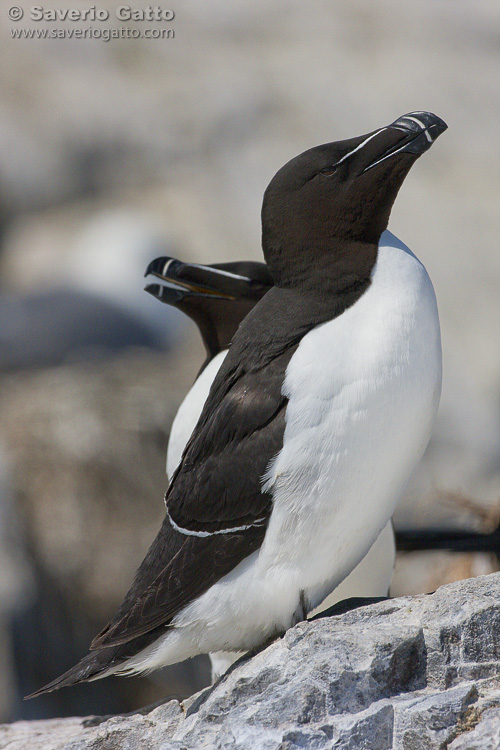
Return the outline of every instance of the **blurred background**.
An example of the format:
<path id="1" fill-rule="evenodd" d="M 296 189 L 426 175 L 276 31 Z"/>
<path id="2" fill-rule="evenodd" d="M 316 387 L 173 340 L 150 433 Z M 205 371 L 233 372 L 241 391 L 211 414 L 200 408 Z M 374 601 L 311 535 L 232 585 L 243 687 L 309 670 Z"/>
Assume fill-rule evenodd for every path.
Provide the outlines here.
<path id="1" fill-rule="evenodd" d="M 25 19 L 9 21 L 6 4 L 0 11 L 1 64 L 0 71 L 0 721 L 130 710 L 170 694 L 183 697 L 209 682 L 206 657 L 167 669 L 148 678 L 108 679 L 23 703 L 21 697 L 58 675 L 85 653 L 90 640 L 114 612 L 163 517 L 165 454 L 171 420 L 205 356 L 195 326 L 142 291 L 147 262 L 162 253 L 201 263 L 260 258 L 260 206 L 265 185 L 284 162 L 312 145 L 366 133 L 411 110 L 431 110 L 446 120 L 450 129 L 413 169 L 396 202 L 389 227 L 423 260 L 435 285 L 441 316 L 444 356 L 444 388 L 438 421 L 428 450 L 394 519 L 398 528 L 440 526 L 492 531 L 500 518 L 500 214 L 499 209 L 500 133 L 500 8 L 497 0 L 378 0 L 317 0 L 313 3 L 252 0 L 182 0 L 172 21 L 118 22 L 114 14 L 120 3 L 101 0 L 94 5 L 109 12 L 109 22 L 33 22 L 28 3 L 20 0 Z M 427 592 L 446 582 L 499 569 L 496 555 L 435 552 L 399 554 L 392 594 Z M 90 28 L 173 29 L 169 39 L 13 39 L 11 29 Z M 50 0 L 50 8 L 86 8 L 88 2 Z"/>

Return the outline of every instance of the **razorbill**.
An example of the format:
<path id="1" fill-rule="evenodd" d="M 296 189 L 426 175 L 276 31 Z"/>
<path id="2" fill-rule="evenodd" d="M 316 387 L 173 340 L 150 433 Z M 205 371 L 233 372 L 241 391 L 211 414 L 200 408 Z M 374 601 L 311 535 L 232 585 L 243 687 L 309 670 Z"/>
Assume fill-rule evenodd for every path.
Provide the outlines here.
<path id="1" fill-rule="evenodd" d="M 401 242 L 379 243 L 396 196 L 413 163 L 447 127 L 433 113 L 413 112 L 364 136 L 314 147 L 281 167 L 266 189 L 262 209 L 263 253 L 275 285 L 244 319 L 217 374 L 199 420 L 166 492 L 166 517 L 116 615 L 92 642 L 90 652 L 73 668 L 34 694 L 113 674 L 145 672 L 204 652 L 255 648 L 301 620 L 358 565 L 390 517 L 428 441 L 438 405 L 441 385 L 440 331 L 434 289 L 423 265 Z"/>
<path id="2" fill-rule="evenodd" d="M 204 266 L 199 264 L 185 263 L 168 256 L 163 256 L 151 261 L 144 276 L 153 276 L 156 283 L 149 283 L 144 289 L 162 302 L 180 309 L 190 316 L 198 326 L 206 353 L 206 359 L 195 382 L 184 398 L 172 422 L 167 450 L 167 475 L 171 477 L 181 460 L 183 451 L 197 423 L 212 383 L 226 355 L 232 338 L 243 319 L 274 283 L 265 264 L 247 261 Z M 388 522 L 364 558 L 336 589 L 319 606 L 327 608 L 339 601 L 350 598 L 387 596 L 394 569 L 396 549 L 392 522 Z M 237 652 L 217 652 L 210 654 L 213 680 L 225 671 L 241 654 Z M 382 242 L 390 242 L 393 238 L 387 230 L 382 234 Z"/>

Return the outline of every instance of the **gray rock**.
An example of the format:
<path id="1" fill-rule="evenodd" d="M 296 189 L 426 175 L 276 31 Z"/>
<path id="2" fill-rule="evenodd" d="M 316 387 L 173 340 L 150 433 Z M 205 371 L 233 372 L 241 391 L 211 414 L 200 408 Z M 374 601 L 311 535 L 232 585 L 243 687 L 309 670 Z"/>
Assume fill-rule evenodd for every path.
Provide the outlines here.
<path id="1" fill-rule="evenodd" d="M 111 750 L 118 747 L 128 750 L 186 750 L 202 748 L 221 750 L 327 750 L 425 750 L 479 748 L 486 750 L 500 748 L 500 573 L 443 586 L 434 594 L 390 600 L 338 616 L 298 624 L 270 646 L 251 658 L 243 657 L 218 683 L 181 704 L 173 700 L 146 714 L 110 718 L 96 726 L 84 727 L 80 719 L 40 722 L 21 722 L 0 728 L 0 747 L 12 750 Z"/>
<path id="2" fill-rule="evenodd" d="M 453 741 L 449 746 L 449 750 L 498 750 L 500 747 L 500 708 L 493 708 L 485 711 L 480 717 L 477 726 L 474 726 L 478 719 L 478 714 L 471 713 L 470 718 L 472 729 L 465 734 L 462 734 Z"/>

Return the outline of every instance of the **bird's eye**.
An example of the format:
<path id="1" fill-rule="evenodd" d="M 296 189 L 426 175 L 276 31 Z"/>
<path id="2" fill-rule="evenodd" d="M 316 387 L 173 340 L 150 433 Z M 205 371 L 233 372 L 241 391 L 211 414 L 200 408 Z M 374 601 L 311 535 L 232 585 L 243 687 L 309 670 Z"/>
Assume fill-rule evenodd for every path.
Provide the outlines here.
<path id="1" fill-rule="evenodd" d="M 337 165 L 333 165 L 324 168 L 320 170 L 320 174 L 324 176 L 331 176 L 335 173 L 337 169 Z"/>

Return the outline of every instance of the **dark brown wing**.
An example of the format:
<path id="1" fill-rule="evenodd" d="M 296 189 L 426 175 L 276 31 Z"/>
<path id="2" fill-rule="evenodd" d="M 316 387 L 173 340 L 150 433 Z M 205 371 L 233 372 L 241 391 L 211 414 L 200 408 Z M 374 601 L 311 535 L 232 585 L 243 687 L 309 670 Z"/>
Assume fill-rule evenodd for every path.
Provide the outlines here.
<path id="1" fill-rule="evenodd" d="M 289 351 L 260 372 L 240 375 L 228 390 L 218 409 L 207 419 L 200 421 L 166 495 L 167 514 L 161 530 L 137 573 L 134 583 L 114 619 L 93 641 L 92 650 L 125 643 L 169 621 L 186 605 L 209 588 L 261 545 L 271 510 L 271 496 L 261 491 L 261 479 L 272 459 L 281 450 L 285 421 L 286 400 L 281 393 L 284 370 L 293 352 Z"/>

